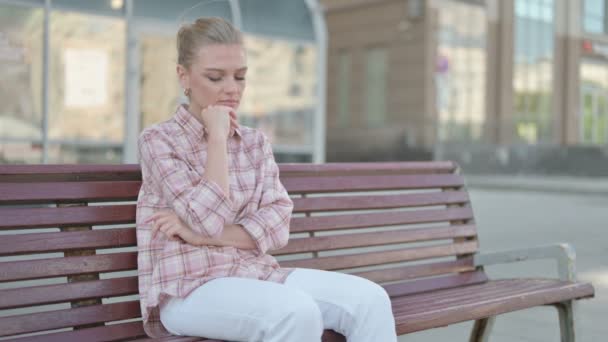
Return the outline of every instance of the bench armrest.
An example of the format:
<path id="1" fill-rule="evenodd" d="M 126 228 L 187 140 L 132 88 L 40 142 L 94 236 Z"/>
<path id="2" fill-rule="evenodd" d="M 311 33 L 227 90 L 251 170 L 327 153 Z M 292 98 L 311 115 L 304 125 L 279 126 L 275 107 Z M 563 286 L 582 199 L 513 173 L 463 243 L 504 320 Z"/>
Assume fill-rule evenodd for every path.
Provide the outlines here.
<path id="1" fill-rule="evenodd" d="M 558 272 L 560 280 L 569 281 L 576 281 L 576 275 L 575 264 L 576 256 L 574 248 L 570 244 L 564 243 L 542 246 L 525 249 L 521 249 L 488 253 L 481 253 L 474 256 L 474 260 L 475 266 L 481 267 L 491 265 L 502 264 L 516 262 L 539 259 L 553 259 L 557 261 Z"/>

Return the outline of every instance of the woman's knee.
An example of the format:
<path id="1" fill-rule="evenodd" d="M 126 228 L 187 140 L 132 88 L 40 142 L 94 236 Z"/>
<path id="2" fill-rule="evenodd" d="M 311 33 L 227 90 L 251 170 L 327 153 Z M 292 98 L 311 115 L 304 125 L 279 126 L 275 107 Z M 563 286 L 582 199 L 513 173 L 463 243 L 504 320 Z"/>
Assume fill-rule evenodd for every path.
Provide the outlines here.
<path id="1" fill-rule="evenodd" d="M 389 296 L 385 289 L 381 286 L 371 281 L 366 280 L 366 283 L 361 290 L 359 297 L 360 303 L 365 309 L 375 311 L 386 311 L 392 314 L 391 305 L 391 301 Z"/>
<path id="2" fill-rule="evenodd" d="M 278 318 L 270 328 L 274 333 L 285 334 L 291 336 L 308 336 L 308 338 L 320 338 L 323 332 L 323 320 L 321 311 L 314 299 L 312 297 L 298 291 L 296 291 L 290 297 L 278 310 Z"/>

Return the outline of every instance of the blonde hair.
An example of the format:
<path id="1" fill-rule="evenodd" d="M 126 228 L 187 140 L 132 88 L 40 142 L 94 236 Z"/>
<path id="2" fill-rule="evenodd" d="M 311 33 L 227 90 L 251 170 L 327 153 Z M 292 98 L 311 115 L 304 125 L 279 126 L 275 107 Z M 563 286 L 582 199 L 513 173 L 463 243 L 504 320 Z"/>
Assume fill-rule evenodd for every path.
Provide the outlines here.
<path id="1" fill-rule="evenodd" d="M 218 44 L 243 44 L 242 33 L 229 22 L 223 18 L 217 17 L 198 18 L 194 23 L 182 25 L 177 35 L 177 41 L 178 63 L 188 69 L 189 69 L 199 49 L 207 45 Z"/>

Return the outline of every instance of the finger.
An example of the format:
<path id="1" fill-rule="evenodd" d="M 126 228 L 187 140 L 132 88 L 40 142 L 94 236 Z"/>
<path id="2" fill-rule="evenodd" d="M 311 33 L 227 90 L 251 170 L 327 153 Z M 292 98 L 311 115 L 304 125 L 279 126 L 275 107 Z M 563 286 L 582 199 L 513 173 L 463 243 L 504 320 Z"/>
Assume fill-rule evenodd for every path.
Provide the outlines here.
<path id="1" fill-rule="evenodd" d="M 144 220 L 143 224 L 147 224 L 153 221 L 157 218 L 158 213 L 155 213 L 149 217 L 145 220 Z"/>

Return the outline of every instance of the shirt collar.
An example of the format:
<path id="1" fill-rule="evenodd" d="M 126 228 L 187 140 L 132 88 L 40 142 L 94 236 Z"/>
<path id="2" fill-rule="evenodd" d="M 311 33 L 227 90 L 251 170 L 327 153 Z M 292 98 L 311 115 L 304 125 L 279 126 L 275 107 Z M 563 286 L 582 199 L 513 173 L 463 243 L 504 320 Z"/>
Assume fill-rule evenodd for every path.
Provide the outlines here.
<path id="1" fill-rule="evenodd" d="M 192 114 L 187 109 L 185 104 L 178 105 L 178 107 L 174 115 L 175 120 L 188 132 L 196 136 L 201 137 L 206 134 L 206 129 L 204 125 Z M 241 131 L 237 127 L 231 135 L 232 138 L 235 135 L 241 137 Z"/>

